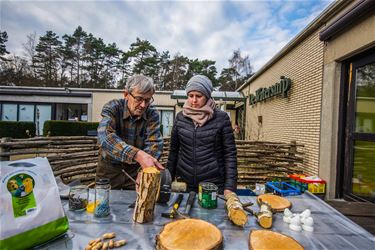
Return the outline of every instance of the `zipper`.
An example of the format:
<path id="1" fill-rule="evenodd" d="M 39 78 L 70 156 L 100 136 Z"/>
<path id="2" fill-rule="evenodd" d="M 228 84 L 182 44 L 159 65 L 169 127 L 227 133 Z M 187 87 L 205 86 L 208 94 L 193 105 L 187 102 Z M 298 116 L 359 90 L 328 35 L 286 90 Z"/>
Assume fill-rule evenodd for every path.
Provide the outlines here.
<path id="1" fill-rule="evenodd" d="M 196 145 L 196 135 L 197 127 L 193 122 L 194 127 L 193 142 L 193 158 L 194 174 L 194 186 L 197 186 L 197 170 L 196 161 L 195 163 L 196 159 L 196 155 L 195 151 Z"/>

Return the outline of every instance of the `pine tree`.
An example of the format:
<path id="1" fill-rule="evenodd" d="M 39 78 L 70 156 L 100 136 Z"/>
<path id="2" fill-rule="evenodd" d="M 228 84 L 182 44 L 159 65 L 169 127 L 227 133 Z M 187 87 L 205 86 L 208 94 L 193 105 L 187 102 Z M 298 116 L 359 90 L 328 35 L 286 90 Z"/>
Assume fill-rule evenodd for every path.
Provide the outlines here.
<path id="1" fill-rule="evenodd" d="M 56 86 L 58 79 L 58 72 L 59 68 L 58 67 L 60 58 L 59 49 L 61 45 L 61 41 L 58 40 L 58 36 L 52 31 L 47 31 L 45 35 L 39 38 L 39 41 L 36 47 L 36 54 L 33 59 L 34 67 L 37 75 L 43 82 L 45 86 Z"/>
<path id="2" fill-rule="evenodd" d="M 187 57 L 180 55 L 182 54 L 176 53 L 170 63 L 170 71 L 166 74 L 165 79 L 165 86 L 164 90 L 169 90 L 184 89 L 185 86 L 187 81 L 186 78 L 187 73 L 189 68 L 189 60 Z"/>
<path id="3" fill-rule="evenodd" d="M 1 32 L 0 30 L 0 58 L 1 60 L 5 60 L 7 59 L 3 56 L 10 53 L 6 50 L 6 46 L 5 44 L 8 40 L 8 36 L 6 31 Z"/>
<path id="4" fill-rule="evenodd" d="M 65 42 L 64 51 L 67 57 L 63 60 L 66 60 L 66 64 L 70 66 L 70 81 L 77 87 L 82 87 L 82 81 L 84 81 L 83 76 L 83 72 L 81 71 L 82 63 L 82 59 L 84 56 L 84 44 L 87 37 L 87 33 L 83 30 L 81 26 L 78 26 L 72 35 L 70 36 L 66 34 L 63 37 Z"/>
<path id="5" fill-rule="evenodd" d="M 87 73 L 88 77 L 87 86 L 85 87 L 100 88 L 104 88 L 104 83 L 103 86 L 100 79 L 101 71 L 103 70 L 105 57 L 104 53 L 105 49 L 105 45 L 102 39 L 94 37 L 91 33 L 87 36 L 84 45 L 84 57 L 81 58 L 85 62 L 85 66 L 83 68 Z"/>
<path id="6" fill-rule="evenodd" d="M 215 66 L 215 61 L 210 60 L 206 60 L 206 59 L 201 61 L 197 59 L 193 59 L 195 60 L 189 60 L 189 69 L 187 73 L 185 78 L 186 82 L 193 76 L 199 74 L 201 74 L 207 76 L 211 80 L 214 87 L 218 85 L 217 79 L 216 78 L 217 70 Z"/>
<path id="7" fill-rule="evenodd" d="M 156 49 L 149 41 L 145 40 L 141 40 L 137 38 L 135 43 L 132 43 L 128 52 L 126 52 L 126 57 L 131 60 L 131 64 L 133 65 L 133 74 L 143 74 L 153 78 L 157 77 L 159 68 L 159 54 Z"/>
<path id="8" fill-rule="evenodd" d="M 171 64 L 169 51 L 163 51 L 160 56 L 159 63 L 159 69 L 158 76 L 155 83 L 158 90 L 165 90 L 165 88 L 167 79 L 166 75 L 167 76 L 171 69 Z"/>

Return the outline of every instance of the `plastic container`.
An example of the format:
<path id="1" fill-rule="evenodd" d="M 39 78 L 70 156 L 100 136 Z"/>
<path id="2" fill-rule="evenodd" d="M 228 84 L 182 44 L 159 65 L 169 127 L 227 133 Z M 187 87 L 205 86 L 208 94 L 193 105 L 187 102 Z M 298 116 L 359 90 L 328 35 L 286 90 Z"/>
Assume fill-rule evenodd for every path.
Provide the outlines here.
<path id="1" fill-rule="evenodd" d="M 307 184 L 307 190 L 312 193 L 317 194 L 325 194 L 326 182 L 323 180 L 310 180 L 300 179 L 301 183 L 306 187 Z"/>
<path id="2" fill-rule="evenodd" d="M 104 217 L 109 215 L 110 213 L 109 199 L 110 193 L 110 189 L 111 187 L 109 183 L 109 179 L 100 179 L 96 181 L 95 190 L 95 203 L 93 204 L 97 204 L 94 211 L 94 215 L 97 217 Z"/>
<path id="3" fill-rule="evenodd" d="M 287 196 L 300 195 L 301 193 L 299 190 L 286 182 L 267 182 L 266 185 L 266 191 L 278 195 L 283 196 Z"/>
<path id="4" fill-rule="evenodd" d="M 290 180 L 290 184 L 295 187 L 303 193 L 307 190 L 312 193 L 317 194 L 325 194 L 326 182 L 323 180 L 319 179 L 315 180 L 313 179 L 309 179 L 307 178 L 312 178 L 304 175 L 299 175 L 293 174 L 295 175 L 289 175 Z"/>
<path id="5" fill-rule="evenodd" d="M 289 177 L 289 182 L 293 187 L 300 188 L 298 187 L 300 184 L 299 179 L 305 177 L 306 177 L 306 175 L 300 174 L 290 174 Z M 299 190 L 302 192 L 304 192 L 304 190 Z"/>

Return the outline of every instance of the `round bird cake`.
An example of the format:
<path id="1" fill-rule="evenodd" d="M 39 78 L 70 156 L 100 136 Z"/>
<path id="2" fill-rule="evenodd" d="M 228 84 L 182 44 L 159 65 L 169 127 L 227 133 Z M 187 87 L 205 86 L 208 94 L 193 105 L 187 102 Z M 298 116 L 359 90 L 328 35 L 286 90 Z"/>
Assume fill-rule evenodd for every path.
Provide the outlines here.
<path id="1" fill-rule="evenodd" d="M 269 204 L 274 212 L 280 212 L 284 211 L 285 208 L 290 208 L 292 204 L 291 203 L 290 201 L 285 198 L 272 194 L 265 194 L 257 196 L 257 200 L 258 204 L 260 204 L 260 200 Z"/>
<path id="2" fill-rule="evenodd" d="M 195 219 L 181 219 L 166 224 L 161 231 L 160 234 L 156 236 L 156 249 L 164 250 L 185 249 L 199 249 L 206 250 L 217 249 L 221 249 L 223 240 L 222 234 L 220 230 L 214 225 L 203 220 Z"/>
<path id="3" fill-rule="evenodd" d="M 298 242 L 292 238 L 283 234 L 275 232 L 268 230 L 252 230 L 249 235 L 249 249 L 254 250 L 262 250 L 266 249 L 279 250 L 283 249 L 294 250 L 302 250 L 304 249 L 302 245 Z"/>

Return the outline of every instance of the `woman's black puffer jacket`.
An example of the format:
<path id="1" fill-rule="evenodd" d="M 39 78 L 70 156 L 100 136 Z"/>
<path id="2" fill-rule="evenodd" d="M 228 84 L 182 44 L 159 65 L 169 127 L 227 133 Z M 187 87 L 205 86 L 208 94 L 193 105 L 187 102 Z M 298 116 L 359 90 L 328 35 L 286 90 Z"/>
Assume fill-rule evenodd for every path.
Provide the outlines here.
<path id="1" fill-rule="evenodd" d="M 213 118 L 201 127 L 196 127 L 190 118 L 183 116 L 182 112 L 177 114 L 172 131 L 169 156 L 167 166 L 173 178 L 179 176 L 187 183 L 189 190 L 197 191 L 199 182 L 211 182 L 216 184 L 219 188 L 220 194 L 225 189 L 235 191 L 237 184 L 237 152 L 230 120 L 227 114 L 221 110 L 215 109 Z"/>

